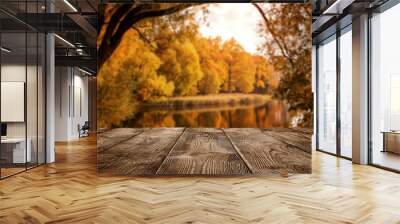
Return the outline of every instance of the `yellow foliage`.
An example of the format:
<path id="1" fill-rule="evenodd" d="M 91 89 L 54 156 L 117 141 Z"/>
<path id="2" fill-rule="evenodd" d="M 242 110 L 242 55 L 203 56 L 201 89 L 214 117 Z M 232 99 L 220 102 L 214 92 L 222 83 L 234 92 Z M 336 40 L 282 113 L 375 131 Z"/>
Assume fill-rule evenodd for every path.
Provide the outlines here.
<path id="1" fill-rule="evenodd" d="M 156 97 L 171 96 L 174 88 L 173 83 L 167 82 L 166 78 L 162 76 L 158 76 L 157 71 L 161 63 L 156 54 L 149 50 L 149 47 L 142 42 L 135 31 L 131 30 L 126 33 L 123 40 L 110 59 L 102 67 L 98 75 L 98 122 L 100 127 L 108 127 L 114 125 L 120 125 L 120 123 L 134 112 L 138 100 L 143 101 L 154 99 Z"/>
<path id="2" fill-rule="evenodd" d="M 240 45 L 234 38 L 230 40 L 225 42 L 223 46 L 224 57 L 227 62 L 228 68 L 227 92 L 237 91 L 245 93 L 249 93 L 254 90 L 255 76 L 255 66 L 253 62 L 251 54 L 247 53 Z"/>
<path id="3" fill-rule="evenodd" d="M 222 48 L 221 39 L 219 38 L 211 39 L 199 38 L 195 42 L 197 50 L 201 59 L 201 67 L 204 75 L 202 80 L 200 80 L 199 85 L 199 89 L 200 93 L 205 94 L 214 94 L 219 93 L 222 85 L 226 81 L 227 75 L 227 66 L 224 60 L 222 60 L 223 56 L 221 46 Z"/>
<path id="4" fill-rule="evenodd" d="M 175 95 L 189 95 L 197 92 L 197 83 L 203 76 L 200 64 L 200 59 L 195 48 L 190 40 L 185 39 L 183 40 L 175 40 L 169 43 L 168 49 L 160 55 L 163 62 L 160 68 L 159 72 L 167 77 L 167 79 L 175 83 Z"/>
<path id="5" fill-rule="evenodd" d="M 272 66 L 267 59 L 261 56 L 255 56 L 245 51 L 243 47 L 234 39 L 223 42 L 220 37 L 214 38 L 202 37 L 198 29 L 198 22 L 193 13 L 183 13 L 162 17 L 142 20 L 131 29 L 125 33 L 121 42 L 108 60 L 102 66 L 98 75 L 98 122 L 101 127 L 110 127 L 119 125 L 130 117 L 134 116 L 138 104 L 159 102 L 174 97 L 184 97 L 225 93 L 260 93 L 265 94 L 269 89 L 278 87 L 279 80 Z M 216 116 L 211 119 L 222 126 L 227 125 L 226 121 Z M 170 118 L 166 117 L 164 122 L 171 122 Z"/>

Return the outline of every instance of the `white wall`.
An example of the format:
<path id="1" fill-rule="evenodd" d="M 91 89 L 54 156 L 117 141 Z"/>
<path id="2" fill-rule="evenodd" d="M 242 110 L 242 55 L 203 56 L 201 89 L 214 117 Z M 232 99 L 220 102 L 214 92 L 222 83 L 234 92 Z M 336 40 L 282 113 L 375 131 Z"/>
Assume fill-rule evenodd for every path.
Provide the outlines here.
<path id="1" fill-rule="evenodd" d="M 25 134 L 29 140 L 31 150 L 32 160 L 35 163 L 38 157 L 40 163 L 44 163 L 44 154 L 45 146 L 44 137 L 45 133 L 44 128 L 45 124 L 44 115 L 44 94 L 45 90 L 43 89 L 44 83 L 43 81 L 44 75 L 41 67 L 32 66 L 28 65 L 27 67 L 23 64 L 13 63 L 15 64 L 2 64 L 1 69 L 1 82 L 22 82 L 26 83 L 26 105 L 21 108 L 21 112 L 27 115 L 27 120 L 20 122 L 5 122 L 7 125 L 7 138 L 24 138 Z M 13 109 L 5 107 L 0 109 L 3 111 Z M 6 111 L 10 113 L 14 111 Z M 40 156 L 36 156 L 38 152 Z M 3 95 L 2 97 L 8 97 Z"/>
<path id="2" fill-rule="evenodd" d="M 26 69 L 25 65 L 11 64 L 7 65 L 2 65 L 1 68 L 1 81 L 18 81 L 25 82 L 25 73 L 26 73 L 25 69 Z M 25 137 L 25 123 L 23 122 L 15 122 L 10 123 L 7 123 L 7 137 Z M 2 110 L 6 110 L 6 108 L 1 108 Z"/>
<path id="3" fill-rule="evenodd" d="M 14 64 L 3 64 L 1 67 L 1 81 L 4 82 L 11 81 L 26 82 L 25 78 L 26 74 L 26 70 L 27 68 L 28 74 L 31 74 L 34 69 L 36 75 L 36 67 L 31 66 L 25 67 L 25 63 L 24 65 Z M 7 122 L 7 136 L 10 137 L 25 137 L 25 122 Z M 27 96 L 30 97 L 36 97 L 36 89 L 34 92 L 30 93 L 28 91 Z M 30 114 L 28 114 L 28 121 L 34 120 L 30 118 Z M 7 108 L 0 108 L 3 110 L 7 110 Z M 32 100 L 28 100 L 29 102 Z"/>
<path id="4" fill-rule="evenodd" d="M 56 76 L 55 107 L 55 141 L 68 141 L 79 138 L 78 125 L 83 125 L 88 119 L 88 78 L 84 76 L 84 74 L 75 68 L 69 67 L 56 67 Z"/>
<path id="5" fill-rule="evenodd" d="M 68 96 L 70 82 L 69 69 L 66 67 L 56 67 L 55 70 L 55 141 L 64 141 L 68 140 L 69 126 L 68 122 L 69 112 L 69 94 Z"/>
<path id="6" fill-rule="evenodd" d="M 73 84 L 74 88 L 74 93 L 73 91 L 74 96 L 72 96 L 74 100 L 73 104 L 74 106 L 72 109 L 72 117 L 71 124 L 72 128 L 71 133 L 75 138 L 80 136 L 79 135 L 78 128 L 78 124 L 82 126 L 86 120 L 87 122 L 88 120 L 88 78 L 83 76 L 80 72 L 77 75 L 77 70 L 74 70 L 74 80 Z"/>

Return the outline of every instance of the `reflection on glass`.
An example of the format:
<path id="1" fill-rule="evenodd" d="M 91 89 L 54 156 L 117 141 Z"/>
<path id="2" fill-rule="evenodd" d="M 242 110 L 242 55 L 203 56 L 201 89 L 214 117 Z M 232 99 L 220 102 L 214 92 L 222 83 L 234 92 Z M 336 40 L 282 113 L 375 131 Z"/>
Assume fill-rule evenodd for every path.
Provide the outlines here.
<path id="1" fill-rule="evenodd" d="M 1 46 L 9 51 L 2 51 L 1 64 L 1 121 L 4 129 L 2 135 L 1 145 L 2 177 L 5 177 L 22 171 L 26 169 L 26 162 L 31 162 L 31 150 L 30 146 L 31 142 L 26 139 L 25 99 L 26 83 L 26 34 L 23 32 L 19 33 L 1 33 Z"/>
<path id="2" fill-rule="evenodd" d="M 375 15 L 372 19 L 372 65 L 371 96 L 372 144 L 372 163 L 393 169 L 400 170 L 400 107 L 399 103 L 400 89 L 400 64 L 398 59 L 398 55 L 400 51 L 400 46 L 398 41 L 400 38 L 400 34 L 397 29 L 392 28 L 397 27 L 400 20 L 400 5 L 397 5 L 392 8 L 380 14 Z"/>
<path id="3" fill-rule="evenodd" d="M 318 149 L 332 153 L 336 153 L 336 42 L 335 37 L 332 37 L 331 40 L 319 46 L 318 51 L 318 103 Z"/>
<path id="4" fill-rule="evenodd" d="M 340 70 L 341 68 L 340 77 L 340 104 L 341 138 L 341 155 L 350 158 L 352 157 L 352 35 L 351 30 L 341 35 L 340 40 Z"/>
<path id="5" fill-rule="evenodd" d="M 38 84 L 37 88 L 38 92 L 38 106 L 37 104 L 38 112 L 37 111 L 38 119 L 38 129 L 37 142 L 38 152 L 37 161 L 39 165 L 45 163 L 45 72 L 44 68 L 45 64 L 45 56 L 46 58 L 45 49 L 45 35 L 39 32 L 38 37 L 38 75 L 37 80 Z"/>
<path id="6" fill-rule="evenodd" d="M 44 74 L 45 56 L 45 35 L 10 16 L 0 12 L 0 16 L 3 21 L 11 21 L 8 23 L 0 23 L 0 32 L 1 56 L 0 60 L 1 72 L 1 105 L 2 139 L 0 147 L 0 156 L 1 178 L 20 172 L 45 162 L 45 78 Z M 33 1 L 0 1 L 0 6 L 9 9 L 7 10 L 19 16 L 23 16 L 25 12 L 30 13 L 43 13 L 45 9 L 45 0 Z M 39 19 L 39 17 L 32 17 L 32 19 Z"/>
<path id="7" fill-rule="evenodd" d="M 37 65 L 38 59 L 38 55 L 37 46 L 38 38 L 37 33 L 33 32 L 28 32 L 27 35 L 27 77 L 26 75 L 27 80 L 26 84 L 27 92 L 27 108 L 26 106 L 27 114 L 27 141 L 29 145 L 28 150 L 30 147 L 30 157 L 28 161 L 27 165 L 28 169 L 37 165 L 37 152 L 38 148 L 37 133 L 37 115 L 38 117 L 37 110 L 37 95 L 38 87 L 37 89 L 38 69 Z"/>

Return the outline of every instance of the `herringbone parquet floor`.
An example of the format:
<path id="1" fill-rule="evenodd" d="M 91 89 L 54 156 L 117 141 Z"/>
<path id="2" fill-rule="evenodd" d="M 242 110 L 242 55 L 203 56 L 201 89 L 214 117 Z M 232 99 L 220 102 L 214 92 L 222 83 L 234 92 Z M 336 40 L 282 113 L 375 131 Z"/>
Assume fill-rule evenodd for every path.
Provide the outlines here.
<path id="1" fill-rule="evenodd" d="M 82 141 L 57 145 L 57 163 L 40 167 L 22 174 L 0 181 L 0 223 L 154 223 L 211 223 L 215 224 L 224 223 L 369 223 L 373 224 L 400 223 L 400 175 L 375 168 L 366 166 L 353 165 L 348 161 L 317 152 L 313 153 L 313 175 L 302 174 L 294 175 L 287 178 L 278 176 L 243 178 L 199 178 L 195 177 L 175 178 L 159 178 L 99 177 L 96 171 L 96 151 L 94 138 L 88 138 Z"/>

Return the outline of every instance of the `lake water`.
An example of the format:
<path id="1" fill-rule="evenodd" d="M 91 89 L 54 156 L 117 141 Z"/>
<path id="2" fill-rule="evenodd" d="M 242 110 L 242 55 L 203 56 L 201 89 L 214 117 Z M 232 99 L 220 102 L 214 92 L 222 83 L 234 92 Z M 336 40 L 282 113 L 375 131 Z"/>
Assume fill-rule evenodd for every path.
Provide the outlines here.
<path id="1" fill-rule="evenodd" d="M 151 128 L 158 127 L 190 127 L 194 128 L 199 127 L 230 128 L 261 128 L 284 127 L 289 127 L 291 120 L 285 103 L 276 100 L 272 100 L 263 105 L 251 105 L 217 108 L 183 108 L 179 109 L 161 108 L 149 108 L 143 107 L 128 119 L 123 122 L 123 127 L 147 127 Z"/>

